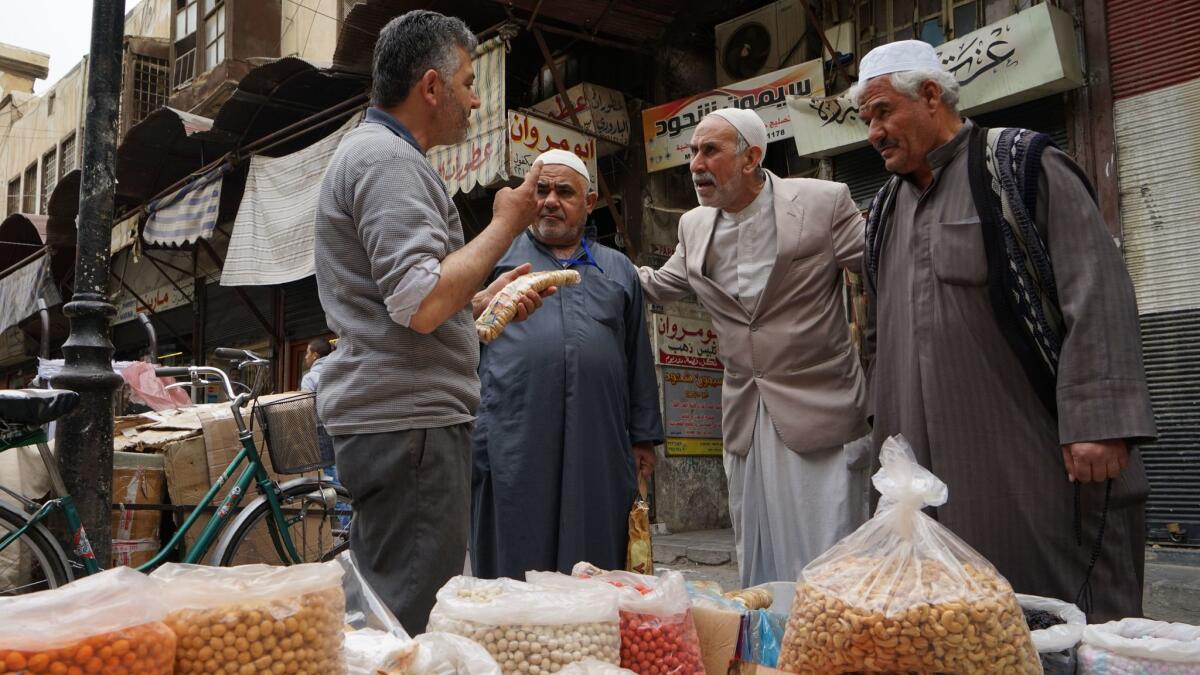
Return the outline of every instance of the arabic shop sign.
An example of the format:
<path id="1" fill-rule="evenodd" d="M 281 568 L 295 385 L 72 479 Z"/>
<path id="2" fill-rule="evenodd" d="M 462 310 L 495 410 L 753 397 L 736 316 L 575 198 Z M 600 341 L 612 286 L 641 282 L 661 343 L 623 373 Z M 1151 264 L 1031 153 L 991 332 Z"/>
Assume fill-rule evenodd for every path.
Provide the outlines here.
<path id="1" fill-rule="evenodd" d="M 171 284 L 167 284 L 147 293 L 139 292 L 146 304 L 142 303 L 127 290 L 121 294 L 116 303 L 117 307 L 117 314 L 112 323 L 116 325 L 136 319 L 138 313 L 152 311 L 158 313 L 188 304 L 190 300 Z"/>
<path id="2" fill-rule="evenodd" d="M 724 367 L 719 357 L 719 342 L 710 322 L 704 320 L 679 317 L 668 315 L 656 315 L 655 320 L 655 341 L 656 363 L 666 366 L 680 366 L 711 370 L 723 371 Z"/>
<path id="3" fill-rule="evenodd" d="M 644 110 L 642 114 L 643 134 L 646 141 L 647 169 L 652 172 L 688 163 L 692 157 L 688 145 L 692 137 L 694 128 L 706 115 L 716 110 L 732 107 L 755 110 L 767 126 L 769 142 L 789 138 L 793 135 L 787 98 L 795 96 L 821 96 L 824 92 L 823 72 L 820 58 L 744 81 Z"/>
<path id="4" fill-rule="evenodd" d="M 723 374 L 689 369 L 663 368 L 661 373 L 663 390 L 665 433 L 666 437 L 689 438 L 721 438 L 721 390 L 723 382 Z"/>
<path id="5" fill-rule="evenodd" d="M 955 76 L 960 85 L 960 111 L 967 115 L 984 113 L 1079 87 L 1084 82 L 1076 47 L 1072 19 L 1068 14 L 1047 3 L 1042 3 L 941 46 L 936 50 L 944 68 Z M 866 144 L 866 130 L 849 98 L 792 97 L 788 101 L 797 151 L 802 156 L 831 156 Z"/>
<path id="6" fill-rule="evenodd" d="M 523 177 L 540 154 L 550 149 L 561 149 L 573 152 L 583 160 L 592 178 L 593 190 L 597 174 L 596 151 L 596 140 L 570 128 L 516 111 L 510 111 L 508 115 L 508 175 L 513 178 Z"/>
<path id="7" fill-rule="evenodd" d="M 472 63 L 476 75 L 475 88 L 480 93 L 481 107 L 472 113 L 466 141 L 453 146 L 434 147 L 428 154 L 428 160 L 445 182 L 451 196 L 461 192 L 468 192 L 478 185 L 489 185 L 504 177 L 506 155 L 505 150 L 506 116 L 504 75 L 506 58 L 502 40 L 496 38 L 479 46 Z"/>
<path id="8" fill-rule="evenodd" d="M 622 146 L 628 144 L 630 136 L 630 122 L 623 93 L 615 90 L 584 82 L 567 90 L 567 101 L 558 96 L 533 106 L 533 110 L 545 113 L 554 120 L 571 124 L 571 113 L 575 113 L 582 127 L 605 139 Z M 618 148 L 609 147 L 613 152 Z"/>

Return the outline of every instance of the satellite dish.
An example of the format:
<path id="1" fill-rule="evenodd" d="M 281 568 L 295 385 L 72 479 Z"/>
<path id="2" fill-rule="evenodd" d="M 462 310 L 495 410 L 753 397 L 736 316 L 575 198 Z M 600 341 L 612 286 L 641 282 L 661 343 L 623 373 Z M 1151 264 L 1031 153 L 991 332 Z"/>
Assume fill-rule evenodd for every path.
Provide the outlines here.
<path id="1" fill-rule="evenodd" d="M 728 39 L 722 51 L 722 61 L 726 72 L 738 79 L 747 79 L 758 75 L 763 69 L 770 54 L 772 36 L 765 26 L 757 22 L 748 22 L 739 27 Z"/>

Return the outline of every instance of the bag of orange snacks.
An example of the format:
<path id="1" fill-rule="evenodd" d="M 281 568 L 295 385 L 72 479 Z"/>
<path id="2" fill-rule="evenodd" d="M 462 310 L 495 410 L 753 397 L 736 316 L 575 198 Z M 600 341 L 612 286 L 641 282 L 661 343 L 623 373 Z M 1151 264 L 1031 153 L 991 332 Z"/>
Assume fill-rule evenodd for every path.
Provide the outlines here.
<path id="1" fill-rule="evenodd" d="M 0 599 L 0 674 L 46 673 L 60 675 L 78 675 L 86 673 L 103 673 L 107 675 L 172 675 L 175 655 L 175 635 L 161 620 L 167 616 L 166 607 L 157 600 L 154 582 L 144 575 L 126 566 L 90 576 L 57 589 Z"/>

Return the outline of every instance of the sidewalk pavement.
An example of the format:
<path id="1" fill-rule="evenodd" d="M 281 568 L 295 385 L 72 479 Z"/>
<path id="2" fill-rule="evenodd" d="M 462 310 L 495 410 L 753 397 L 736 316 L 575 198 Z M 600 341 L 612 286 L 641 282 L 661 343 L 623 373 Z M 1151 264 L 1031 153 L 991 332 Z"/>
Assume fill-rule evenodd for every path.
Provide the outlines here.
<path id="1" fill-rule="evenodd" d="M 1152 546 L 1147 548 L 1144 594 L 1144 612 L 1148 618 L 1200 625 L 1200 549 L 1193 549 Z M 732 529 L 725 529 L 669 534 L 656 534 L 653 538 L 654 559 L 658 570 L 672 569 L 681 571 L 689 580 L 715 581 L 727 590 L 741 587 L 738 571 Z M 1097 588 L 1094 592 L 1103 592 Z"/>

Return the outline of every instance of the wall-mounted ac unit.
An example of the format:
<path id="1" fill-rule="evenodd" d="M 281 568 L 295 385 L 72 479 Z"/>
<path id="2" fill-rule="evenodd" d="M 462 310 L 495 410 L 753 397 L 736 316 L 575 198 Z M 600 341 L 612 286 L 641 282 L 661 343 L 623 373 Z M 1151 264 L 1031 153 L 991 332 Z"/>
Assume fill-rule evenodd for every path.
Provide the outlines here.
<path id="1" fill-rule="evenodd" d="M 717 75 L 718 86 L 740 81 L 805 61 L 807 57 L 806 42 L 806 14 L 800 0 L 779 0 L 767 6 L 715 26 Z"/>

